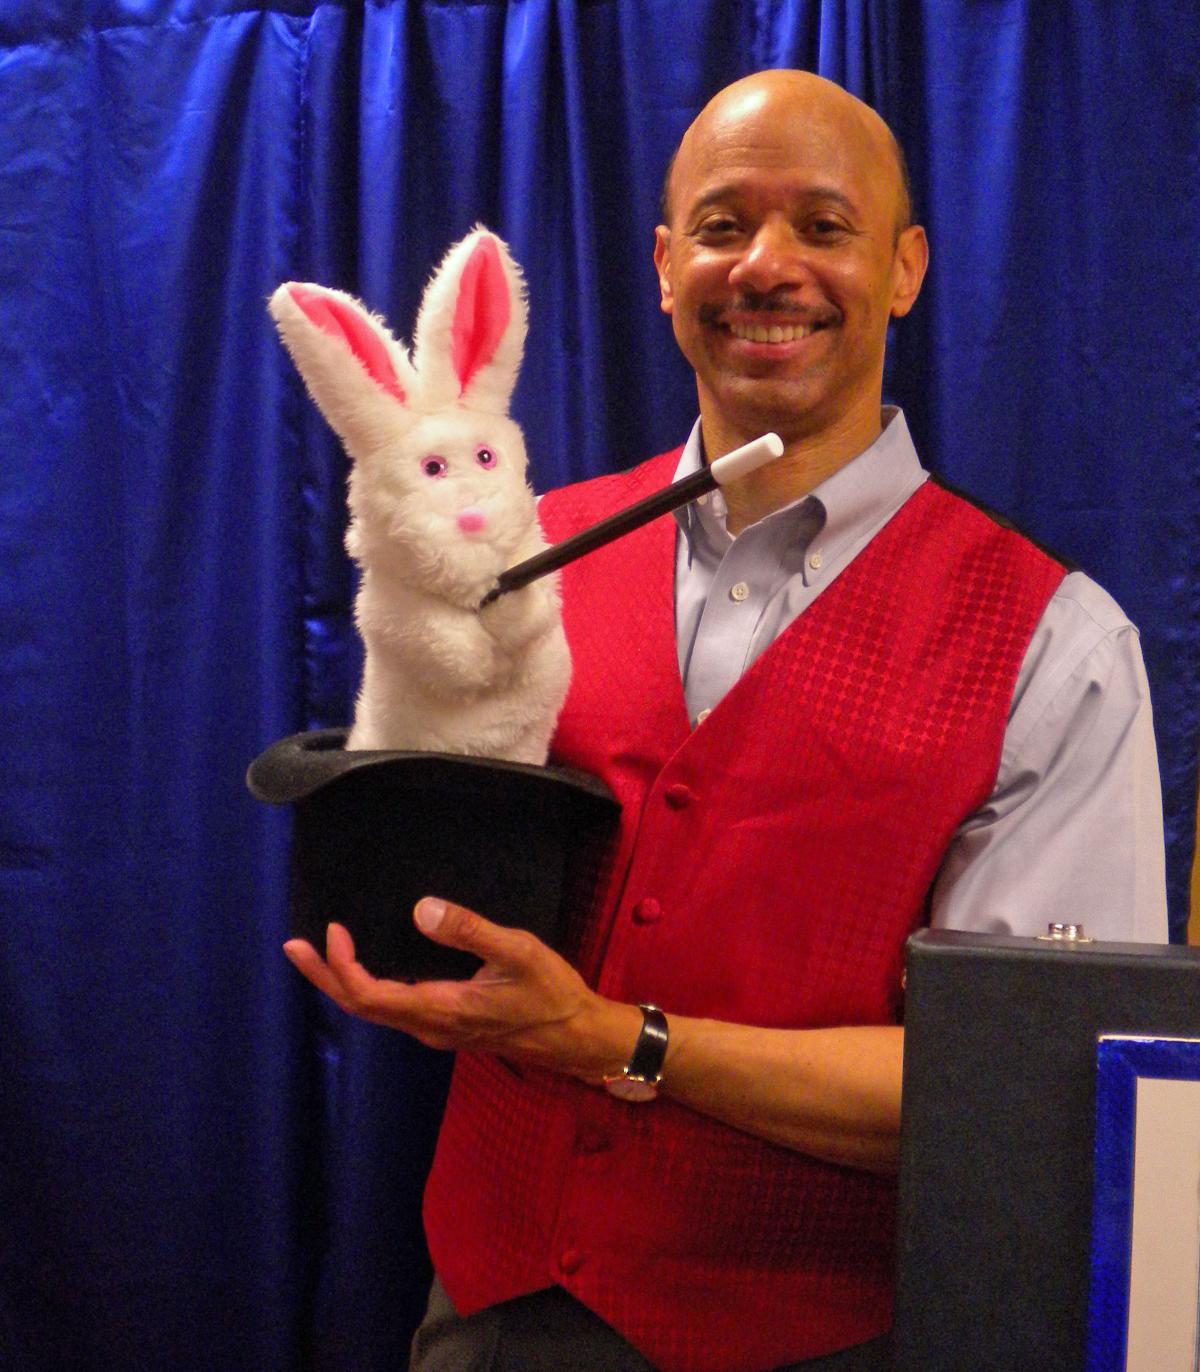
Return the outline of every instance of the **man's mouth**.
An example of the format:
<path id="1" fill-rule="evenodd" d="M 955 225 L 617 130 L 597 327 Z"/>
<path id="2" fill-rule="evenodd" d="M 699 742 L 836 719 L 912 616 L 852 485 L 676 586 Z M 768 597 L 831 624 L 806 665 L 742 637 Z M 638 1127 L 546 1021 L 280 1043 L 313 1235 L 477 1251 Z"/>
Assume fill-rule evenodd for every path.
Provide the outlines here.
<path id="1" fill-rule="evenodd" d="M 804 339 L 826 326 L 821 323 L 795 324 L 774 324 L 750 323 L 733 320 L 725 321 L 724 326 L 733 337 L 746 341 L 757 343 L 786 343 Z"/>
<path id="2" fill-rule="evenodd" d="M 718 329 L 734 339 L 755 344 L 785 344 L 799 342 L 840 321 L 840 313 L 831 307 L 819 312 L 786 298 L 748 296 L 743 300 L 732 301 L 723 306 L 710 303 L 701 305 L 699 315 L 702 324 Z"/>

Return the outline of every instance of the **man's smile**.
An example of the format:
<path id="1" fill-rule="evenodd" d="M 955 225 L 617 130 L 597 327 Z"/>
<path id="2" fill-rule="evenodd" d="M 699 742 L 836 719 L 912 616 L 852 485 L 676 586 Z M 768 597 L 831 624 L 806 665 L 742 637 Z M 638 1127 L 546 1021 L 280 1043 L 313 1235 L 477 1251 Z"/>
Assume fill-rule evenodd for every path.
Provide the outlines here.
<path id="1" fill-rule="evenodd" d="M 778 346 L 800 343 L 817 333 L 840 321 L 840 313 L 830 307 L 817 316 L 811 307 L 802 306 L 796 300 L 781 298 L 748 298 L 720 306 L 714 304 L 702 305 L 698 311 L 701 324 L 739 342 L 757 345 Z"/>
<path id="2" fill-rule="evenodd" d="M 823 323 L 791 324 L 782 325 L 775 322 L 769 325 L 759 322 L 745 322 L 738 320 L 724 321 L 722 327 L 735 338 L 756 343 L 768 343 L 772 344 L 785 343 L 801 340 L 827 326 Z"/>

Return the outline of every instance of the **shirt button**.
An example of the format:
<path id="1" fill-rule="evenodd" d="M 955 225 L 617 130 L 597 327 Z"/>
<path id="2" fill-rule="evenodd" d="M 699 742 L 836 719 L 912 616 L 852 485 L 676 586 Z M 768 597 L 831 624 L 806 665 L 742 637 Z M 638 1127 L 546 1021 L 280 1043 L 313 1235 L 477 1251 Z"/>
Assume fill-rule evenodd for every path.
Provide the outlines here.
<path id="1" fill-rule="evenodd" d="M 809 567 L 814 570 L 819 570 L 822 565 L 822 555 L 819 550 L 813 552 L 808 559 Z"/>
<path id="2" fill-rule="evenodd" d="M 578 1150 L 585 1154 L 598 1154 L 608 1150 L 611 1146 L 611 1138 L 605 1131 L 598 1126 L 591 1124 L 584 1124 L 580 1129 L 576 1140 Z"/>
<path id="3" fill-rule="evenodd" d="M 578 1271 L 583 1263 L 583 1255 L 575 1248 L 565 1248 L 559 1256 L 559 1266 L 562 1272 L 567 1275 L 572 1275 Z"/>
<path id="4" fill-rule="evenodd" d="M 749 588 L 746 582 L 738 582 L 731 587 L 729 592 L 731 599 L 739 603 L 745 601 L 749 593 Z"/>
<path id="5" fill-rule="evenodd" d="M 680 783 L 675 783 L 668 786 L 663 795 L 668 806 L 677 810 L 686 808 L 695 799 L 695 794 L 687 785 Z"/>
<path id="6" fill-rule="evenodd" d="M 654 923 L 661 917 L 662 911 L 661 904 L 654 898 L 648 897 L 640 900 L 633 906 L 632 915 L 634 922 L 644 925 Z"/>

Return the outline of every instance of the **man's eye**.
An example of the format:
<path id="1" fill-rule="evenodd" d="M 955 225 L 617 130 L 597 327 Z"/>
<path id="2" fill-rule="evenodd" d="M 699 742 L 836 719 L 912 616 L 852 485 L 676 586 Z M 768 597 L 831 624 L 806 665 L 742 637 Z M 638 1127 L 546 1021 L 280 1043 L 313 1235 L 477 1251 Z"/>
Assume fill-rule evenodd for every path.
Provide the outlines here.
<path id="1" fill-rule="evenodd" d="M 846 225 L 839 221 L 828 218 L 818 218 L 809 222 L 808 229 L 811 236 L 818 239 L 830 238 L 845 234 L 847 230 Z"/>
<path id="2" fill-rule="evenodd" d="M 739 230 L 738 222 L 731 217 L 721 216 L 703 221 L 697 231 L 697 236 L 703 241 L 720 241 L 735 236 Z"/>

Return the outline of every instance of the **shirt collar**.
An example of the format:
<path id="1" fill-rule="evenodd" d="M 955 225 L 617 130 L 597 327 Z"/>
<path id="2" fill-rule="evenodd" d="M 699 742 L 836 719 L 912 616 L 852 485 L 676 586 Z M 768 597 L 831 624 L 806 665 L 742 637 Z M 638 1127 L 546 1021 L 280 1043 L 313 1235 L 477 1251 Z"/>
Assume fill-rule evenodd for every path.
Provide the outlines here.
<path id="1" fill-rule="evenodd" d="M 925 480 L 928 474 L 921 467 L 902 411 L 894 406 L 884 406 L 881 412 L 882 432 L 868 448 L 817 486 L 812 492 L 759 521 L 757 527 L 786 523 L 806 544 L 820 531 L 824 558 L 829 561 L 849 543 L 870 533 L 883 524 Z M 711 498 L 707 509 L 699 510 L 695 501 L 673 513 L 691 548 L 695 538 L 707 536 L 727 543 L 731 540 L 724 526 L 723 500 L 714 511 Z M 675 473 L 675 480 L 700 470 L 703 460 L 700 423 L 698 419 L 685 445 Z"/>

